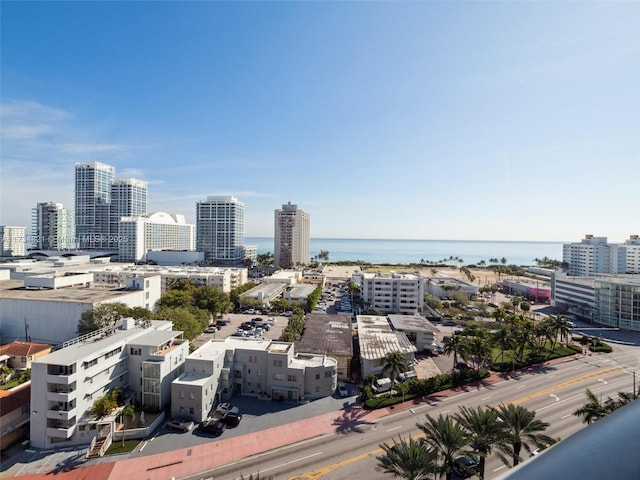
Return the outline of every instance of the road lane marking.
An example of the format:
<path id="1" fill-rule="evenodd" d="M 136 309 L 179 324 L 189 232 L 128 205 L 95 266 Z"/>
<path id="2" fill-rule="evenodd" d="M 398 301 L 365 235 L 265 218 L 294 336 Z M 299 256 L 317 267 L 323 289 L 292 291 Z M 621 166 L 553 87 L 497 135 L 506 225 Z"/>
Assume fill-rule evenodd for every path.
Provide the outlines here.
<path id="1" fill-rule="evenodd" d="M 387 430 L 387 432 L 389 432 L 402 428 L 402 426 L 398 426 Z"/>
<path id="2" fill-rule="evenodd" d="M 568 413 L 570 414 L 567 414 L 563 416 L 561 416 L 561 419 L 563 419 L 573 416 L 573 413 Z"/>
<path id="3" fill-rule="evenodd" d="M 525 388 L 527 387 L 526 383 L 525 385 L 521 385 L 516 387 L 516 389 L 520 389 Z"/>
<path id="4" fill-rule="evenodd" d="M 550 394 L 548 395 L 552 398 L 557 402 L 560 400 L 558 396 L 554 394 Z"/>
<path id="5" fill-rule="evenodd" d="M 590 379 L 597 378 L 606 374 L 623 370 L 619 367 L 614 367 L 601 371 L 590 373 L 547 388 L 543 390 L 541 390 L 507 403 L 515 405 L 546 395 L 571 385 L 583 382 Z"/>
<path id="6" fill-rule="evenodd" d="M 288 462 L 282 463 L 282 464 L 266 468 L 260 470 L 260 472 L 262 472 L 270 470 L 279 468 L 301 461 L 320 455 L 321 455 L 325 452 L 317 452 L 312 454 L 292 460 Z M 258 472 L 256 472 L 257 476 Z"/>
<path id="7" fill-rule="evenodd" d="M 601 378 L 598 378 L 598 382 L 601 382 L 605 384 L 605 386 L 608 382 Z"/>
<path id="8" fill-rule="evenodd" d="M 488 396 L 480 399 L 482 400 L 480 401 L 484 401 L 489 399 L 493 397 L 492 396 Z"/>

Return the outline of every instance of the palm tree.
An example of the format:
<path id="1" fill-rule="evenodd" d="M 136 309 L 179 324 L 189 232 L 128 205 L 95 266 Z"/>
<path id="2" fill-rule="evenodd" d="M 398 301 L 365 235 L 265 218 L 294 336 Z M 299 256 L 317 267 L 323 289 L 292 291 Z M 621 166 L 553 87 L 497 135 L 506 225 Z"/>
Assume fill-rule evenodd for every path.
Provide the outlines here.
<path id="1" fill-rule="evenodd" d="M 495 343 L 500 349 L 500 353 L 495 359 L 496 361 L 498 357 L 501 357 L 501 361 L 504 361 L 504 352 L 509 349 L 512 344 L 512 333 L 511 329 L 508 325 L 504 324 L 499 324 L 497 330 L 492 333 L 492 338 Z"/>
<path id="2" fill-rule="evenodd" d="M 590 389 L 586 389 L 586 393 L 588 400 L 582 407 L 573 412 L 573 416 L 582 417 L 583 419 L 583 423 L 591 424 L 603 417 L 608 413 L 607 408 L 596 396 Z"/>
<path id="3" fill-rule="evenodd" d="M 437 472 L 437 466 L 436 462 L 437 456 L 435 452 L 424 447 L 422 443 L 411 438 L 407 440 L 401 439 L 394 445 L 389 445 L 384 443 L 379 446 L 384 450 L 384 455 L 377 456 L 378 466 L 382 469 L 384 473 L 389 473 L 395 478 L 399 478 L 409 480 L 425 480 Z"/>
<path id="4" fill-rule="evenodd" d="M 407 360 L 401 352 L 396 350 L 392 352 L 387 353 L 383 358 L 382 375 L 390 378 L 393 384 L 400 374 L 408 370 Z"/>
<path id="5" fill-rule="evenodd" d="M 538 448 L 544 448 L 556 442 L 557 440 L 543 433 L 549 426 L 549 424 L 536 419 L 536 412 L 527 409 L 519 405 L 510 404 L 506 405 L 503 404 L 498 407 L 497 412 L 504 425 L 507 432 L 510 448 L 502 451 L 512 456 L 513 467 L 517 465 L 521 459 L 520 454 L 523 447 L 530 454 L 532 450 L 531 446 Z"/>
<path id="6" fill-rule="evenodd" d="M 456 369 L 455 368 L 458 362 L 458 356 L 459 354 L 462 358 L 466 358 L 467 346 L 465 339 L 462 335 L 453 335 L 443 343 L 443 353 L 446 355 L 451 355 L 453 352 L 453 365 L 452 369 Z"/>
<path id="7" fill-rule="evenodd" d="M 467 407 L 463 405 L 456 417 L 457 421 L 467 432 L 472 445 L 477 452 L 480 458 L 479 460 L 478 475 L 480 479 L 484 479 L 484 474 L 486 457 L 490 455 L 494 448 L 498 448 L 498 455 L 505 464 L 508 465 L 508 461 L 501 452 L 508 448 L 507 438 L 507 432 L 504 424 L 494 409 L 481 407 L 473 408 Z"/>
<path id="8" fill-rule="evenodd" d="M 443 462 L 439 469 L 441 473 L 445 475 L 447 480 L 451 480 L 453 471 L 453 467 L 456 456 L 462 452 L 469 442 L 469 436 L 455 420 L 453 417 L 448 416 L 444 417 L 440 414 L 436 419 L 427 414 L 425 423 L 418 423 L 418 427 L 425 435 L 423 442 L 426 445 L 437 454 L 439 460 Z"/>
<path id="9" fill-rule="evenodd" d="M 126 429 L 127 419 L 135 420 L 135 409 L 131 404 L 127 404 L 122 408 L 121 413 L 123 426 L 122 439 L 122 445 L 124 446 L 125 439 L 124 430 Z"/>
<path id="10" fill-rule="evenodd" d="M 491 357 L 491 349 L 488 341 L 486 338 L 482 338 L 482 336 L 474 336 L 467 343 L 467 351 L 470 356 L 472 356 L 476 365 L 476 370 L 482 368 Z"/>

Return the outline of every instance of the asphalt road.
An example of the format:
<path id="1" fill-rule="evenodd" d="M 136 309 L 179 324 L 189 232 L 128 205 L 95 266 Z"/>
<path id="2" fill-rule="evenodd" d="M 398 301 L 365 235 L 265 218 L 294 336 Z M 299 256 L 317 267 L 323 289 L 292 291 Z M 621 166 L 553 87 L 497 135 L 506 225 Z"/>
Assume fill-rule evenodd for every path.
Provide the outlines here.
<path id="1" fill-rule="evenodd" d="M 485 387 L 469 388 L 449 397 L 434 398 L 431 402 L 413 406 L 414 414 L 407 410 L 400 411 L 371 424 L 363 423 L 354 427 L 349 433 L 328 435 L 293 446 L 275 450 L 197 475 L 189 476 L 189 479 L 238 479 L 242 473 L 246 478 L 251 474 L 272 475 L 277 479 L 301 480 L 306 479 L 340 480 L 347 478 L 367 480 L 389 478 L 380 472 L 375 456 L 381 453 L 379 446 L 382 442 L 392 442 L 400 435 L 406 438 L 421 433 L 415 424 L 427 415 L 454 414 L 460 406 L 495 405 L 508 402 L 517 403 L 537 412 L 537 417 L 551 424 L 546 434 L 563 439 L 586 426 L 572 413 L 586 402 L 585 389 L 589 388 L 604 400 L 620 391 L 630 392 L 633 387 L 633 371 L 640 370 L 640 351 L 637 347 L 640 335 L 599 329 L 604 338 L 614 342 L 615 351 L 611 354 L 592 355 L 525 374 L 517 375 Z M 507 468 L 494 454 L 487 462 L 484 478 L 493 479 L 504 473 Z"/>

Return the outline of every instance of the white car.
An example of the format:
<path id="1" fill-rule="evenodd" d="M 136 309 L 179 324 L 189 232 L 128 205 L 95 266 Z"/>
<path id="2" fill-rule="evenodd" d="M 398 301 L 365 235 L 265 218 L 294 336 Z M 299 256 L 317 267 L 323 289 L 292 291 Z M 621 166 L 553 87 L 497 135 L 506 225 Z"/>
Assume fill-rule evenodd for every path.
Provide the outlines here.
<path id="1" fill-rule="evenodd" d="M 339 396 L 342 398 L 345 398 L 349 396 L 349 392 L 348 389 L 345 384 L 341 383 L 339 383 L 337 388 Z"/>

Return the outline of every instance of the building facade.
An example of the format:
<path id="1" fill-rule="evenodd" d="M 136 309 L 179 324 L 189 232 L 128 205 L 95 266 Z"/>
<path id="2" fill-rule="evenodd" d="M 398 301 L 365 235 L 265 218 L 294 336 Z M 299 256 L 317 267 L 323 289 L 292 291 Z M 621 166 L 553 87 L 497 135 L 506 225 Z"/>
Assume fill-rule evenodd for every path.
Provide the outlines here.
<path id="1" fill-rule="evenodd" d="M 605 276 L 596 278 L 594 288 L 595 297 L 594 320 L 602 324 L 628 330 L 640 331 L 640 275 L 626 275 L 622 276 Z"/>
<path id="2" fill-rule="evenodd" d="M 119 221 L 118 236 L 118 255 L 119 261 L 131 261 L 138 262 L 147 260 L 147 252 L 155 250 L 193 251 L 195 247 L 195 225 L 187 224 L 183 215 L 169 214 L 162 212 L 156 212 L 151 214 L 135 216 L 122 216 Z"/>
<path id="3" fill-rule="evenodd" d="M 19 226 L 0 226 L 0 236 L 2 244 L 1 256 L 6 257 L 19 257 L 25 255 L 25 243 L 26 239 L 25 234 L 25 227 Z"/>
<path id="4" fill-rule="evenodd" d="M 411 274 L 400 274 L 393 272 L 382 274 L 375 272 L 361 272 L 353 274 L 352 279 L 360 288 L 360 296 L 367 307 L 387 313 L 400 313 L 413 314 L 420 311 L 423 303 L 424 293 L 423 279 L 419 275 Z"/>
<path id="5" fill-rule="evenodd" d="M 116 178 L 111 185 L 110 224 L 109 226 L 110 238 L 109 248 L 115 248 L 119 249 L 119 245 L 123 243 L 122 236 L 119 231 L 121 217 L 135 217 L 143 215 L 147 212 L 147 182 L 132 178 Z"/>
<path id="6" fill-rule="evenodd" d="M 88 444 L 97 436 L 113 433 L 115 426 L 115 416 L 97 418 L 90 413 L 96 399 L 108 394 L 118 387 L 133 392 L 133 402 L 156 408 L 164 408 L 170 399 L 170 382 L 179 375 L 188 352 L 188 341 L 180 339 L 181 332 L 171 330 L 171 322 L 159 321 L 136 322 L 132 319 L 124 319 L 116 328 L 96 332 L 79 338 L 60 349 L 32 363 L 30 438 L 32 447 L 43 448 Z"/>
<path id="7" fill-rule="evenodd" d="M 111 186 L 115 178 L 115 167 L 98 162 L 77 162 L 75 166 L 75 212 L 76 234 L 79 248 L 108 248 L 111 195 Z"/>
<path id="8" fill-rule="evenodd" d="M 234 393 L 266 400 L 295 402 L 329 396 L 335 391 L 337 379 L 337 361 L 323 354 L 296 353 L 293 343 L 231 337 L 224 340 L 211 340 L 192 353 L 185 362 L 184 373 L 172 383 L 171 412 L 173 416 L 186 417 L 198 422 L 206 419 L 212 408 L 219 402 L 228 400 Z"/>
<path id="9" fill-rule="evenodd" d="M 244 258 L 244 204 L 234 197 L 230 196 L 208 196 L 206 200 L 197 202 L 196 209 L 196 250 L 205 252 L 205 259 L 215 262 L 232 264 L 242 262 Z"/>
<path id="10" fill-rule="evenodd" d="M 307 211 L 300 209 L 289 201 L 288 204 L 284 204 L 281 209 L 275 209 L 274 252 L 274 263 L 276 267 L 285 268 L 291 268 L 297 265 L 305 265 L 309 263 L 310 257 L 310 216 Z"/>
<path id="11" fill-rule="evenodd" d="M 32 211 L 32 247 L 42 250 L 68 250 L 76 247 L 75 236 L 75 225 L 73 212 L 65 208 L 62 203 L 48 202 L 40 202 Z"/>
<path id="12" fill-rule="evenodd" d="M 596 237 L 587 234 L 580 243 L 564 244 L 563 249 L 563 259 L 569 266 L 567 271 L 568 275 L 582 277 L 603 274 L 635 274 L 640 273 L 640 236 L 634 234 L 622 244 L 607 243 L 607 237 Z"/>

